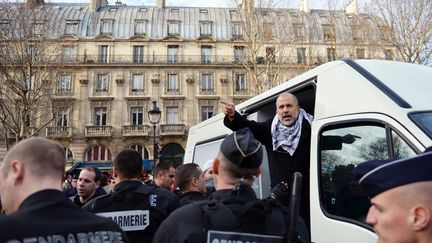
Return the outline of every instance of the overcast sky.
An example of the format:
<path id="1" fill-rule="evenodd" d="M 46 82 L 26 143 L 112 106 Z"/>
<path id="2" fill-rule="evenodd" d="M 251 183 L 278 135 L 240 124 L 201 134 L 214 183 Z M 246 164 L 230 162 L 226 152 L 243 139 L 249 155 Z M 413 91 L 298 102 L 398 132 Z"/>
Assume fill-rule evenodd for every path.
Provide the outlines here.
<path id="1" fill-rule="evenodd" d="M 233 7 L 233 0 L 166 0 L 166 5 L 169 6 L 197 7 Z M 326 8 L 328 1 L 333 2 L 338 2 L 342 4 L 350 0 L 308 0 L 311 9 L 321 9 Z M 129 5 L 135 5 L 139 6 L 143 5 L 150 6 L 155 5 L 155 0 L 121 0 L 122 3 Z M 90 0 L 45 0 L 45 2 L 87 2 Z M 285 0 L 282 2 L 291 2 L 289 7 L 294 8 L 298 8 L 300 0 Z M 114 4 L 117 0 L 108 0 L 108 4 Z M 368 0 L 358 0 L 359 4 Z"/>

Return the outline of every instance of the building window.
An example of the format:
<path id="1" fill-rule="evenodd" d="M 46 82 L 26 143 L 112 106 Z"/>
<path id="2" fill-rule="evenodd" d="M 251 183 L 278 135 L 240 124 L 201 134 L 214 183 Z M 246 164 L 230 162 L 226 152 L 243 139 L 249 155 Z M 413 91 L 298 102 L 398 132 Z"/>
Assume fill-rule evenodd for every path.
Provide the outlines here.
<path id="1" fill-rule="evenodd" d="M 232 26 L 232 33 L 233 37 L 242 37 L 243 35 L 243 29 L 241 23 L 233 23 Z"/>
<path id="2" fill-rule="evenodd" d="M 335 40 L 334 27 L 333 25 L 329 25 L 327 24 L 322 26 L 323 30 L 324 38 L 325 41 L 333 41 Z"/>
<path id="3" fill-rule="evenodd" d="M 168 35 L 171 36 L 175 36 L 179 35 L 179 27 L 180 23 L 177 21 L 169 21 L 168 26 Z"/>
<path id="4" fill-rule="evenodd" d="M 135 92 L 140 92 L 144 91 L 144 75 L 142 74 L 133 74 L 132 77 L 132 91 Z"/>
<path id="5" fill-rule="evenodd" d="M 179 90 L 179 86 L 177 76 L 177 74 L 168 74 L 168 79 L 167 92 L 178 92 Z"/>
<path id="6" fill-rule="evenodd" d="M 167 124 L 179 124 L 178 107 L 167 107 L 167 114 L 166 118 Z"/>
<path id="7" fill-rule="evenodd" d="M 212 34 L 212 22 L 201 22 L 200 25 L 200 36 L 211 36 Z"/>
<path id="8" fill-rule="evenodd" d="M 72 46 L 63 46 L 62 49 L 62 61 L 65 62 L 72 62 L 73 60 L 74 47 Z"/>
<path id="9" fill-rule="evenodd" d="M 211 62 L 211 55 L 212 51 L 211 46 L 201 46 L 201 63 L 204 64 L 210 64 Z"/>
<path id="10" fill-rule="evenodd" d="M 71 74 L 61 74 L 59 77 L 59 79 L 57 91 L 59 93 L 70 93 L 71 89 Z"/>
<path id="11" fill-rule="evenodd" d="M 306 48 L 297 48 L 297 64 L 306 64 Z"/>
<path id="12" fill-rule="evenodd" d="M 35 75 L 30 75 L 32 76 L 26 76 L 25 83 L 25 90 L 28 91 L 34 90 L 35 86 Z"/>
<path id="13" fill-rule="evenodd" d="M 360 41 L 362 39 L 362 35 L 361 28 L 356 26 L 357 27 L 352 27 L 352 33 L 353 41 Z"/>
<path id="14" fill-rule="evenodd" d="M 58 127 L 64 127 L 68 126 L 68 117 L 67 119 L 68 114 L 67 109 L 61 109 L 57 111 L 55 115 L 55 125 Z"/>
<path id="15" fill-rule="evenodd" d="M 147 21 L 143 20 L 139 20 L 141 21 L 136 21 L 135 24 L 135 35 L 146 35 L 146 31 Z"/>
<path id="16" fill-rule="evenodd" d="M 357 49 L 356 50 L 356 55 L 357 59 L 364 59 L 365 57 L 365 49 L 361 48 Z"/>
<path id="17" fill-rule="evenodd" d="M 107 108 L 101 108 L 99 107 L 94 109 L 94 126 L 105 126 L 107 123 Z"/>
<path id="18" fill-rule="evenodd" d="M 111 35 L 112 33 L 112 27 L 113 21 L 111 20 L 102 20 L 101 27 L 101 34 L 107 35 Z"/>
<path id="19" fill-rule="evenodd" d="M 131 124 L 134 125 L 142 125 L 143 123 L 143 108 L 141 107 L 135 107 L 131 108 Z"/>
<path id="20" fill-rule="evenodd" d="M 394 60 L 394 58 L 393 51 L 391 50 L 386 50 L 384 51 L 385 59 L 386 60 Z"/>
<path id="21" fill-rule="evenodd" d="M 246 78 L 245 74 L 235 74 L 235 91 L 246 91 Z"/>
<path id="22" fill-rule="evenodd" d="M 78 23 L 74 22 L 72 23 L 66 23 L 65 27 L 65 31 L 64 34 L 76 35 L 77 33 L 77 31 Z"/>
<path id="23" fill-rule="evenodd" d="M 240 64 L 244 63 L 244 47 L 242 46 L 234 46 L 234 63 L 238 63 Z"/>
<path id="24" fill-rule="evenodd" d="M 328 61 L 332 61 L 336 60 L 336 52 L 335 48 L 327 48 L 327 57 Z"/>
<path id="25" fill-rule="evenodd" d="M 267 47 L 266 50 L 266 59 L 267 63 L 275 63 L 276 58 L 275 53 L 275 48 L 273 47 Z"/>
<path id="26" fill-rule="evenodd" d="M 202 106 L 201 109 L 201 121 L 204 121 L 210 118 L 214 115 L 213 108 L 213 106 Z"/>
<path id="27" fill-rule="evenodd" d="M 36 54 L 37 50 L 35 46 L 33 45 L 28 45 L 27 49 L 27 53 L 30 59 L 32 59 L 36 57 Z"/>
<path id="28" fill-rule="evenodd" d="M 7 36 L 8 36 L 10 29 L 10 21 L 8 20 L 0 20 L 0 35 Z"/>
<path id="29" fill-rule="evenodd" d="M 145 147 L 139 144 L 133 144 L 135 145 L 131 145 L 129 148 L 134 150 L 141 154 L 143 160 L 144 159 L 149 159 L 149 155 L 148 152 Z"/>
<path id="30" fill-rule="evenodd" d="M 274 75 L 267 75 L 267 89 L 269 89 L 273 88 Z"/>
<path id="31" fill-rule="evenodd" d="M 34 22 L 31 31 L 32 31 L 34 35 L 42 35 L 44 31 L 45 24 L 42 22 Z"/>
<path id="32" fill-rule="evenodd" d="M 96 88 L 96 92 L 107 92 L 108 90 L 108 75 L 106 74 L 99 74 L 97 75 Z"/>
<path id="33" fill-rule="evenodd" d="M 103 145 L 97 145 L 92 147 L 87 151 L 86 156 L 86 161 L 100 161 L 111 160 L 111 153 L 109 149 L 105 146 Z"/>
<path id="34" fill-rule="evenodd" d="M 275 36 L 275 25 L 272 23 L 264 23 L 263 28 L 263 32 L 264 38 L 274 38 Z"/>
<path id="35" fill-rule="evenodd" d="M 202 74 L 201 77 L 201 91 L 206 92 L 210 92 L 214 90 L 213 83 L 213 81 L 212 74 Z"/>
<path id="36" fill-rule="evenodd" d="M 66 147 L 64 148 L 65 152 L 65 157 L 66 161 L 73 161 L 74 159 L 74 157 L 72 151 L 68 148 Z"/>
<path id="37" fill-rule="evenodd" d="M 168 63 L 176 63 L 177 61 L 178 50 L 178 46 L 168 46 Z"/>
<path id="38" fill-rule="evenodd" d="M 295 24 L 294 27 L 294 34 L 296 39 L 303 39 L 305 36 L 304 30 L 304 26 L 299 24 Z"/>
<path id="39" fill-rule="evenodd" d="M 140 45 L 138 46 L 133 46 L 133 62 L 136 63 L 143 63 L 144 55 L 144 46 Z"/>
<path id="40" fill-rule="evenodd" d="M 99 48 L 99 62 L 102 63 L 108 63 L 108 45 L 101 45 Z"/>

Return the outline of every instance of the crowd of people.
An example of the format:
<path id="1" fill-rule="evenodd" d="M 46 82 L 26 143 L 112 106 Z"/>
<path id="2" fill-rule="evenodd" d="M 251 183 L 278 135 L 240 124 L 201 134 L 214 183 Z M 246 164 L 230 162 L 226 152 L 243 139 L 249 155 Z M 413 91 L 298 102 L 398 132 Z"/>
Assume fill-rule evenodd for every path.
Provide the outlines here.
<path id="1" fill-rule="evenodd" d="M 60 144 L 47 138 L 35 137 L 23 140 L 9 150 L 0 167 L 0 197 L 5 216 L 0 216 L 0 242 L 211 242 L 310 242 L 308 230 L 309 212 L 307 191 L 302 191 L 303 203 L 300 209 L 301 217 L 295 218 L 287 210 L 291 177 L 294 172 L 301 172 L 307 188 L 309 165 L 310 127 L 313 117 L 300 108 L 296 97 L 289 93 L 283 93 L 276 99 L 276 117 L 261 123 L 249 121 L 236 112 L 233 104 L 224 102 L 223 111 L 226 116 L 223 123 L 234 131 L 224 139 L 215 158 L 204 163 L 202 168 L 195 163 L 186 163 L 177 167 L 169 162 L 160 161 L 154 165 L 152 179 L 143 176 L 142 156 L 132 148 L 120 151 L 113 160 L 112 173 L 106 178 L 97 167 L 85 167 L 79 173 L 64 180 L 65 152 Z M 371 161 L 363 163 L 355 169 L 354 173 L 371 199 L 372 205 L 366 221 L 373 225 L 381 242 L 419 243 L 432 241 L 432 200 L 428 193 L 432 188 L 432 175 L 431 170 L 432 152 L 426 152 L 416 157 L 394 161 Z M 269 198 L 258 199 L 252 187 L 255 180 L 260 174 L 263 157 L 263 145 L 268 154 L 272 189 Z"/>

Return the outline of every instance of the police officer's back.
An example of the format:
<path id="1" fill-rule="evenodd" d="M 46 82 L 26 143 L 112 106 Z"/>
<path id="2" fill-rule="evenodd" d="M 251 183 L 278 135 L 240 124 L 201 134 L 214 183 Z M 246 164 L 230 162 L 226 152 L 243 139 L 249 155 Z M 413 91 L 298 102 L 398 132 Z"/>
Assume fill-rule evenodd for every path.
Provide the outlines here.
<path id="1" fill-rule="evenodd" d="M 176 197 L 170 192 L 160 188 L 143 184 L 139 179 L 142 171 L 142 158 L 140 154 L 134 150 L 127 149 L 120 152 L 114 160 L 114 167 L 113 174 L 117 183 L 112 193 L 102 196 L 91 201 L 84 205 L 83 209 L 112 219 L 126 232 L 132 242 L 151 242 L 154 234 L 161 223 L 172 211 L 178 207 L 178 202 Z"/>
<path id="2" fill-rule="evenodd" d="M 40 137 L 34 137 L 22 141 L 13 147 L 6 156 L 0 168 L 0 188 L 1 200 L 7 215 L 0 217 L 0 242 L 101 242 L 105 241 L 116 242 L 128 242 L 126 235 L 117 225 L 110 220 L 84 212 L 70 201 L 64 194 L 61 187 L 65 166 L 65 159 L 64 148 L 59 143 Z"/>
<path id="3" fill-rule="evenodd" d="M 220 151 L 213 164 L 216 191 L 211 195 L 211 199 L 200 202 L 195 202 L 182 207 L 171 214 L 162 224 L 155 235 L 154 242 L 230 242 L 283 242 L 289 238 L 289 214 L 276 202 L 257 199 L 255 194 L 251 187 L 255 176 L 259 175 L 263 153 L 261 145 L 253 136 L 248 127 L 237 131 L 230 135 L 222 142 Z M 299 242 L 308 242 L 307 232 L 303 223 L 297 231 L 301 233 Z"/>

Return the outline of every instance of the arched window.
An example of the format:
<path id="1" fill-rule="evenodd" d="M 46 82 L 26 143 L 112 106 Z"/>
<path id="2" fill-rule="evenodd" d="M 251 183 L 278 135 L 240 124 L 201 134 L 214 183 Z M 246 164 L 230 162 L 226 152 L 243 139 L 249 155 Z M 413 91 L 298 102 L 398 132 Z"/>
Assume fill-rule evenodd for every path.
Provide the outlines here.
<path id="1" fill-rule="evenodd" d="M 64 147 L 65 153 L 66 162 L 67 161 L 73 161 L 74 159 L 73 153 L 72 152 L 68 147 Z"/>
<path id="2" fill-rule="evenodd" d="M 130 148 L 134 150 L 135 150 L 140 153 L 143 159 L 149 159 L 149 154 L 146 148 L 143 146 L 139 144 L 135 144 L 128 147 Z"/>
<path id="3" fill-rule="evenodd" d="M 160 160 L 169 161 L 173 163 L 177 166 L 182 164 L 184 155 L 184 150 L 181 145 L 174 143 L 170 143 L 165 145 L 164 145 L 162 149 L 161 154 Z"/>
<path id="4" fill-rule="evenodd" d="M 96 145 L 88 149 L 88 150 L 86 154 L 86 161 L 102 161 L 111 160 L 112 156 L 111 155 L 111 151 L 104 145 Z"/>

